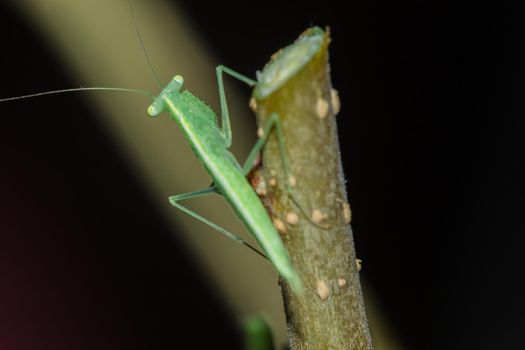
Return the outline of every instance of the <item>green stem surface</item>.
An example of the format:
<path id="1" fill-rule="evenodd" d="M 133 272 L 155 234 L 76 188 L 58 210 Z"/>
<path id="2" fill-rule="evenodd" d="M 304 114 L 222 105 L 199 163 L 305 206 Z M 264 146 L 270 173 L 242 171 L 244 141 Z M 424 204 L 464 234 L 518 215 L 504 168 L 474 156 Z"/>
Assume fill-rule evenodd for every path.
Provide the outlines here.
<path id="1" fill-rule="evenodd" d="M 303 209 L 299 209 L 289 195 L 277 138 L 273 134 L 264 149 L 262 176 L 266 184 L 263 199 L 280 232 L 293 264 L 300 276 L 304 286 L 304 293 L 300 295 L 294 293 L 285 282 L 281 282 L 291 348 L 295 350 L 350 349 L 372 349 L 360 283 L 350 221 L 350 213 L 340 155 L 335 116 L 339 109 L 337 95 L 331 84 L 328 56 L 329 34 L 325 33 L 322 47 L 304 67 L 281 87 L 262 100 L 258 100 L 256 108 L 258 125 L 262 125 L 272 112 L 278 112 L 282 122 L 284 139 L 292 179 L 288 180 L 295 198 Z"/>

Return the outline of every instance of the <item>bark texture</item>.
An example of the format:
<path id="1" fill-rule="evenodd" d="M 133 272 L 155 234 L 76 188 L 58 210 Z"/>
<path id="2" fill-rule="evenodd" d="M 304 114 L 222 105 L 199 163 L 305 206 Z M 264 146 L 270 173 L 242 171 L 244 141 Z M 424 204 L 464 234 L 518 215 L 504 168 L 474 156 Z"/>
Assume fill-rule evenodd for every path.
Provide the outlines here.
<path id="1" fill-rule="evenodd" d="M 285 282 L 281 282 L 291 348 L 295 350 L 350 349 L 372 349 L 359 278 L 359 274 L 350 224 L 351 213 L 346 194 L 345 181 L 342 168 L 335 117 L 339 110 L 339 102 L 336 91 L 332 89 L 328 59 L 329 33 L 325 32 L 322 47 L 304 67 L 281 87 L 252 106 L 256 109 L 258 124 L 262 126 L 271 113 L 277 112 L 282 122 L 284 140 L 291 173 L 288 180 L 295 198 L 302 209 L 288 195 L 282 161 L 275 132 L 270 138 L 263 152 L 262 175 L 265 184 L 264 190 L 258 189 L 282 237 L 294 266 L 300 275 L 304 288 L 303 295 L 294 294 Z"/>

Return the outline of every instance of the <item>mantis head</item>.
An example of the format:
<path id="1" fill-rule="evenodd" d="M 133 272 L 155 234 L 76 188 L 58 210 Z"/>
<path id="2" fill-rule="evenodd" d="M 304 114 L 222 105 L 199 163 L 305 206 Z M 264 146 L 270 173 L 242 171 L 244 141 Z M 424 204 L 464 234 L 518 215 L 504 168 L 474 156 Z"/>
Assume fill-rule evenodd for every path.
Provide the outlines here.
<path id="1" fill-rule="evenodd" d="M 176 75 L 170 82 L 154 100 L 152 104 L 148 107 L 147 112 L 150 117 L 156 117 L 164 111 L 165 107 L 164 97 L 174 92 L 179 92 L 182 88 L 184 81 L 183 77 L 180 75 Z"/>

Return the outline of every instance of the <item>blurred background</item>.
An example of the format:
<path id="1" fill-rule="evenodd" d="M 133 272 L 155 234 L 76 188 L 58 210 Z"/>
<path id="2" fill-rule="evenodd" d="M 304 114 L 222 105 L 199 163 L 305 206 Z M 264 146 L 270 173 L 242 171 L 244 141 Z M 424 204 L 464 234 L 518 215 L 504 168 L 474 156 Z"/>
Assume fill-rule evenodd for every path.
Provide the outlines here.
<path id="1" fill-rule="evenodd" d="M 524 122 L 522 95 L 524 43 L 522 15 L 512 6 L 462 2 L 425 1 L 321 2 L 269 1 L 261 3 L 135 0 L 137 21 L 153 64 L 163 83 L 176 74 L 185 75 L 186 87 L 218 109 L 214 67 L 220 62 L 250 77 L 266 63 L 273 52 L 290 43 L 309 25 L 330 26 L 333 38 L 330 54 L 333 83 L 343 103 L 338 119 L 341 147 L 353 216 L 353 226 L 358 258 L 363 259 L 362 281 L 376 349 L 477 349 L 520 348 L 524 323 L 522 294 L 525 195 Z M 151 121 L 144 113 L 150 100 L 141 96 L 102 92 L 63 95 L 0 104 L 0 349 L 115 349 L 242 348 L 241 322 L 247 316 L 261 314 L 273 325 L 278 346 L 285 346 L 285 325 L 276 277 L 271 267 L 250 251 L 226 239 L 168 205 L 167 196 L 208 186 L 210 181 L 171 120 L 165 116 Z M 2 43 L 0 97 L 80 86 L 115 86 L 159 91 L 144 61 L 126 1 L 27 0 L 0 2 Z M 229 79 L 226 87 L 233 115 L 234 153 L 242 160 L 254 141 L 255 125 L 247 105 L 250 89 Z M 195 200 L 188 206 L 249 239 L 220 197 Z"/>

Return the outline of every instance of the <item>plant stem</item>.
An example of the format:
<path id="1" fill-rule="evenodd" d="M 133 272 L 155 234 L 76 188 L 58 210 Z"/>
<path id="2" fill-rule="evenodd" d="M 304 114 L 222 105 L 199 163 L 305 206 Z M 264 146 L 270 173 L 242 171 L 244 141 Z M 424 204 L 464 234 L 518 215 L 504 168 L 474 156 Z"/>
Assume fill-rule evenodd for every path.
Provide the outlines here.
<path id="1" fill-rule="evenodd" d="M 329 33 L 325 32 L 322 46 L 307 64 L 282 86 L 263 99 L 256 102 L 258 124 L 262 126 L 271 113 L 278 113 L 281 120 L 285 146 L 290 168 L 290 179 L 286 180 L 278 142 L 274 132 L 263 152 L 263 176 L 267 185 L 265 203 L 280 232 L 292 262 L 301 277 L 305 291 L 302 295 L 294 294 L 285 282 L 281 282 L 291 348 L 295 350 L 314 349 L 372 349 L 371 341 L 366 317 L 350 223 L 351 214 L 347 199 L 339 148 L 335 117 L 340 107 L 336 91 L 332 89 L 328 59 Z M 287 183 L 291 188 L 296 204 L 287 191 Z"/>

